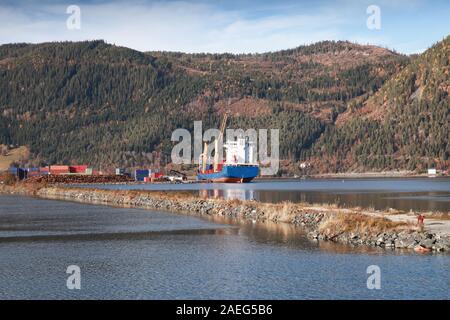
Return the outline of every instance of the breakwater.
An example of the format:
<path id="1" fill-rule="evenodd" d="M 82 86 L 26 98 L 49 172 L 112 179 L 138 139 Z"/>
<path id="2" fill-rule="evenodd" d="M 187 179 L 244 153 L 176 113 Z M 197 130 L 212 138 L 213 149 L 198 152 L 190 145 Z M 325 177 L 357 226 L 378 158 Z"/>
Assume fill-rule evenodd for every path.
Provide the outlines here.
<path id="1" fill-rule="evenodd" d="M 303 228 L 307 231 L 308 237 L 317 241 L 332 241 L 356 246 L 361 245 L 385 247 L 391 249 L 414 249 L 420 246 L 424 251 L 431 250 L 439 252 L 450 251 L 450 239 L 447 235 L 443 235 L 420 230 L 414 225 L 404 222 L 395 222 L 383 217 L 375 217 L 358 210 L 336 208 L 332 206 L 313 206 L 306 204 L 283 203 L 279 204 L 262 203 L 254 201 L 246 201 L 211 199 L 203 199 L 183 192 L 177 193 L 159 192 L 132 190 L 106 190 L 59 186 L 23 185 L 14 187 L 1 186 L 0 192 L 28 195 L 49 199 L 67 200 L 87 203 L 102 204 L 116 206 L 126 206 L 165 211 L 190 215 L 215 215 L 228 216 L 243 220 L 265 221 L 290 223 Z"/>

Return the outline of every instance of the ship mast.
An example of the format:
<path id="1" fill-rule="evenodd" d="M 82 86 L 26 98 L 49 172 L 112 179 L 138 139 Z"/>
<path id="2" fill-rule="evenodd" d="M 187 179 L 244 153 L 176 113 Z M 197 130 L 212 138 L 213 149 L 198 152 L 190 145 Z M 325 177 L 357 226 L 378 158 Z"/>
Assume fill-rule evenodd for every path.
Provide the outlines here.
<path id="1" fill-rule="evenodd" d="M 228 110 L 224 115 L 220 127 L 220 131 L 219 135 L 215 140 L 215 145 L 214 166 L 214 171 L 216 172 L 218 171 L 219 159 L 219 144 L 223 139 L 223 137 L 228 117 Z M 207 162 L 208 148 L 209 146 L 207 142 L 204 143 L 204 148 L 203 152 L 200 156 L 199 158 L 200 166 L 199 166 L 201 171 L 206 171 Z"/>
<path id="2" fill-rule="evenodd" d="M 222 142 L 228 116 L 229 111 L 226 111 L 222 120 L 220 127 L 220 133 L 218 138 L 216 139 L 215 140 L 215 146 L 214 165 L 214 172 L 216 172 L 218 171 L 219 159 L 219 144 Z"/>

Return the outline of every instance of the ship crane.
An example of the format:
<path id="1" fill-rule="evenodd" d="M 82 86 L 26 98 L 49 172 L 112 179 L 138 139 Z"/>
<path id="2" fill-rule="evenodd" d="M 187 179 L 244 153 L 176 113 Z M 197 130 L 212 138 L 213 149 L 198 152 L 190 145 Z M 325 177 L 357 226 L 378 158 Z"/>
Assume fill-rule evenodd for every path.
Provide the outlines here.
<path id="1" fill-rule="evenodd" d="M 229 111 L 226 111 L 220 125 L 219 131 L 219 135 L 215 140 L 215 145 L 214 166 L 214 172 L 218 172 L 219 158 L 219 146 L 221 141 L 222 143 L 225 129 L 228 117 Z M 208 150 L 209 146 L 207 142 L 205 142 L 204 145 L 204 152 L 201 154 L 199 159 L 200 167 L 202 171 L 206 171 L 207 162 L 208 158 Z"/>
<path id="2" fill-rule="evenodd" d="M 220 128 L 220 131 L 219 136 L 215 141 L 215 146 L 214 165 L 214 172 L 216 172 L 218 171 L 219 161 L 219 145 L 223 142 L 223 138 L 224 132 L 226 125 L 228 117 L 228 112 L 230 111 L 227 111 L 224 115 Z"/>

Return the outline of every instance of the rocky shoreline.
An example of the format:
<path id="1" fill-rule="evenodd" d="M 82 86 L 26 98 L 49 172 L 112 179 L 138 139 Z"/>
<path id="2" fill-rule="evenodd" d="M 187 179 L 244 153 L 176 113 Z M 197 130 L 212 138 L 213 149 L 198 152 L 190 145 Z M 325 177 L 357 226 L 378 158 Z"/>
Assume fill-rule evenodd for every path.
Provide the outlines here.
<path id="1" fill-rule="evenodd" d="M 394 222 L 385 218 L 369 216 L 359 211 L 324 206 L 322 207 L 289 203 L 276 204 L 262 203 L 254 201 L 233 201 L 217 199 L 204 199 L 187 194 L 178 193 L 120 190 L 106 190 L 58 186 L 28 186 L 14 187 L 0 186 L 0 193 L 31 195 L 47 199 L 55 199 L 116 206 L 127 206 L 147 209 L 168 211 L 176 213 L 191 215 L 212 215 L 227 216 L 245 220 L 281 222 L 290 223 L 305 229 L 309 238 L 319 241 L 330 241 L 357 246 L 368 246 L 383 247 L 389 249 L 409 249 L 424 252 L 430 251 L 439 252 L 450 252 L 450 236 L 420 230 L 414 225 L 402 222 Z"/>

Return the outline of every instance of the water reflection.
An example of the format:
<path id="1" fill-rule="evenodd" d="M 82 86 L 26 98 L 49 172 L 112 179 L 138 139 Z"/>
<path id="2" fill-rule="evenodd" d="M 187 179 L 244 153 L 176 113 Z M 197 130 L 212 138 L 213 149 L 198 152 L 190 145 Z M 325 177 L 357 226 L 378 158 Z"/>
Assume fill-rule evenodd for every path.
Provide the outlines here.
<path id="1" fill-rule="evenodd" d="M 420 255 L 369 249 L 357 248 L 307 240 L 302 229 L 284 223 L 256 222 L 248 221 L 240 223 L 228 217 L 208 217 L 209 221 L 192 217 L 138 209 L 120 208 L 10 196 L 0 196 L 0 299 L 337 299 L 397 299 L 401 298 L 432 299 L 448 299 L 448 257 L 444 255 Z M 365 285 L 367 280 L 366 267 L 373 264 L 380 265 L 388 281 L 384 282 L 382 293 L 368 290 Z M 82 290 L 76 291 L 66 289 L 66 267 L 75 263 L 83 269 Z"/>
<path id="2" fill-rule="evenodd" d="M 199 191 L 199 196 L 205 199 L 210 198 L 218 199 L 237 200 L 255 200 L 256 198 L 254 190 L 236 189 L 204 189 Z"/>
<path id="3" fill-rule="evenodd" d="M 235 228 L 226 228 L 222 229 L 203 229 L 169 230 L 159 231 L 137 232 L 97 233 L 88 233 L 66 234 L 55 235 L 51 234 L 47 235 L 31 235 L 9 236 L 4 236 L 0 234 L 0 243 L 7 243 L 34 242 L 32 243 L 55 241 L 61 242 L 84 241 L 128 240 L 145 240 L 156 239 L 163 236 L 193 236 L 216 235 L 214 236 L 223 235 L 234 235 L 238 234 L 238 230 Z"/>
<path id="4" fill-rule="evenodd" d="M 353 207 L 357 206 L 366 208 L 370 207 L 379 210 L 390 208 L 407 211 L 411 210 L 418 211 L 439 211 L 450 212 L 450 178 L 372 178 L 370 179 L 317 179 L 295 180 L 274 180 L 256 181 L 246 184 L 191 183 L 185 184 L 160 184 L 116 185 L 97 185 L 93 187 L 109 189 L 134 189 L 153 190 L 173 192 L 189 192 L 205 198 L 218 198 L 248 200 L 254 200 L 273 203 L 286 201 L 297 202 L 322 203 L 337 204 L 344 207 Z"/>
<path id="5" fill-rule="evenodd" d="M 281 222 L 277 223 L 269 221 L 245 221 L 239 220 L 233 217 L 225 216 L 218 216 L 204 216 L 202 218 L 212 222 L 222 224 L 220 225 L 228 224 L 234 226 L 239 235 L 248 237 L 249 241 L 254 241 L 265 245 L 289 247 L 305 250 L 315 250 L 319 249 L 325 252 L 332 253 L 338 253 L 342 254 L 347 253 L 386 253 L 385 249 L 362 246 L 358 247 L 337 243 L 311 240 L 307 238 L 307 230 L 291 224 Z M 230 229 L 221 229 L 222 234 L 231 234 Z"/>
<path id="6" fill-rule="evenodd" d="M 372 208 L 378 210 L 383 210 L 391 208 L 406 211 L 412 210 L 417 211 L 441 211 L 446 212 L 450 211 L 450 198 L 448 192 L 405 192 L 399 193 L 353 191 L 354 192 L 330 191 L 325 192 L 313 191 L 297 191 L 275 190 L 228 189 L 203 189 L 198 191 L 199 196 L 206 199 L 209 198 L 233 200 L 254 200 L 262 202 L 277 203 L 288 201 L 296 203 L 303 202 L 310 203 L 331 204 L 335 204 L 341 207 L 357 207 Z"/>

